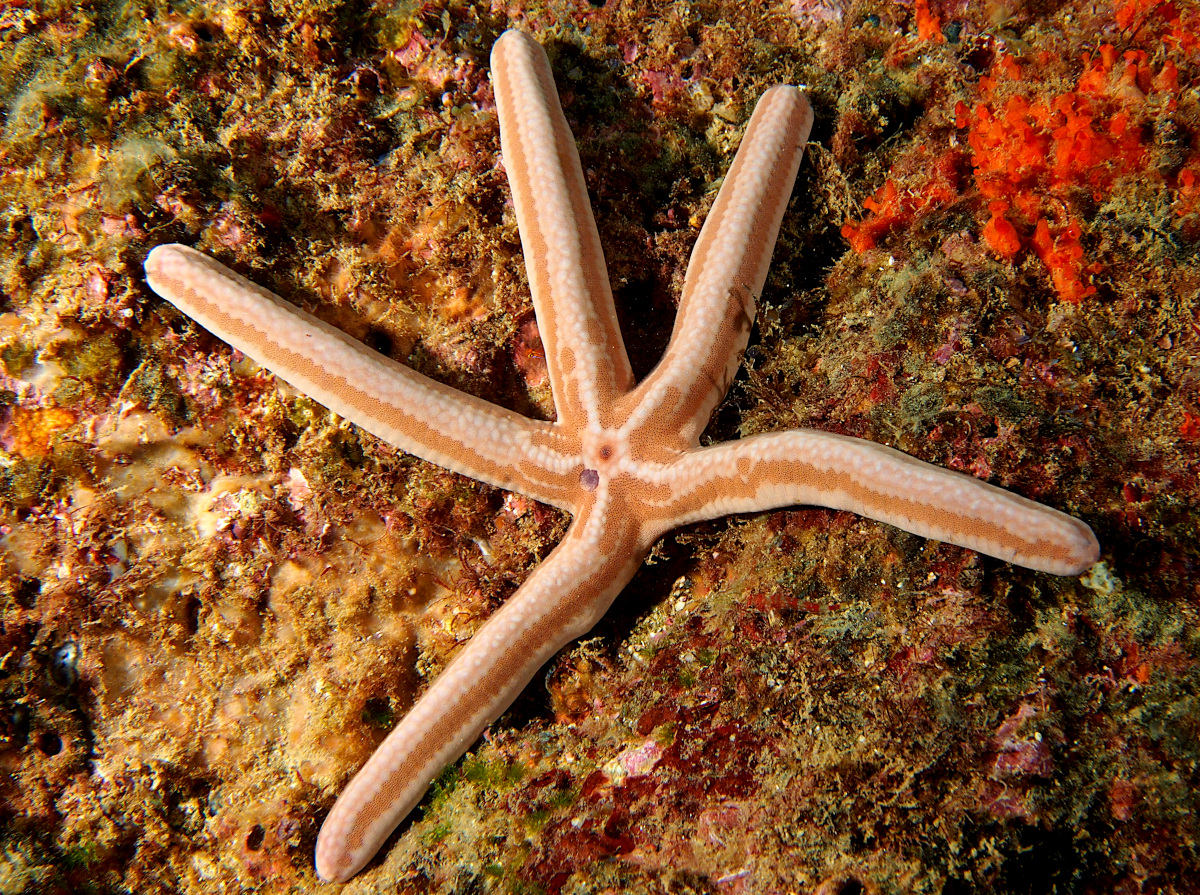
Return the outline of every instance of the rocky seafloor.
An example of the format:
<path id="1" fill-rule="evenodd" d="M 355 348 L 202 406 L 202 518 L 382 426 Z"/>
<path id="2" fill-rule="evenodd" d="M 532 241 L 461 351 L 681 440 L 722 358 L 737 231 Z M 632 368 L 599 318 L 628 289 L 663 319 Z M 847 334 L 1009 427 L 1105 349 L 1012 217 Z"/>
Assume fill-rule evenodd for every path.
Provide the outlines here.
<path id="1" fill-rule="evenodd" d="M 448 769 L 383 853 L 345 891 L 424 893 L 1120 893 L 1200 891 L 1200 513 L 1200 11 L 1194 3 L 730 2 L 371 3 L 358 0 L 163 2 L 0 1 L 0 893 L 318 892 L 312 844 L 335 795 L 429 680 L 555 544 L 566 516 L 396 452 L 278 382 L 150 293 L 140 271 L 145 252 L 164 241 L 192 244 L 380 350 L 442 381 L 535 417 L 554 414 L 502 164 L 487 58 L 505 27 L 528 29 L 546 46 L 579 147 L 635 372 L 645 375 L 666 343 L 688 255 L 757 96 L 773 82 L 804 84 L 817 115 L 813 137 L 782 230 L 745 367 L 705 434 L 711 441 L 800 426 L 872 438 L 1079 515 L 1098 532 L 1104 559 L 1081 579 L 1052 578 L 836 511 L 802 508 L 704 523 L 668 535 L 590 638 L 564 651 L 466 757 Z"/>

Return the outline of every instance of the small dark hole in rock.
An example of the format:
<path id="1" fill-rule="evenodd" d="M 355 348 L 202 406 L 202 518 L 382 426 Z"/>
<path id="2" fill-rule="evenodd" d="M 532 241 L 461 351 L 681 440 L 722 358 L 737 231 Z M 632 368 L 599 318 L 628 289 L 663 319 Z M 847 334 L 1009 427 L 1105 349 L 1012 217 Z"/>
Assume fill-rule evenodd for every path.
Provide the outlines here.
<path id="1" fill-rule="evenodd" d="M 383 729 L 390 729 L 393 722 L 391 707 L 388 699 L 379 697 L 372 697 L 367 700 L 362 711 L 362 721 Z"/>
<path id="2" fill-rule="evenodd" d="M 864 887 L 860 881 L 852 877 L 842 883 L 838 891 L 838 895 L 863 895 Z"/>
<path id="3" fill-rule="evenodd" d="M 360 99 L 378 95 L 380 91 L 379 78 L 377 74 L 370 70 L 362 70 L 356 73 L 355 87 Z"/>
<path id="4" fill-rule="evenodd" d="M 34 607 L 41 590 L 41 581 L 32 577 L 19 582 L 16 589 L 15 597 L 18 604 L 21 608 L 30 609 Z"/>
<path id="5" fill-rule="evenodd" d="M 265 836 L 264 828 L 260 824 L 256 824 L 250 831 L 246 838 L 246 847 L 252 851 L 256 851 L 260 849 L 263 843 Z"/>
<path id="6" fill-rule="evenodd" d="M 37 737 L 37 745 L 40 751 L 47 756 L 53 756 L 59 754 L 63 748 L 63 743 L 61 738 L 57 733 L 51 732 L 44 732 Z"/>
<path id="7" fill-rule="evenodd" d="M 203 604 L 199 597 L 195 596 L 188 597 L 185 609 L 186 626 L 189 635 L 193 635 L 198 632 L 200 621 L 200 613 Z"/>
<path id="8" fill-rule="evenodd" d="M 17 704 L 13 709 L 11 715 L 11 728 L 14 745 L 21 749 L 28 741 L 30 726 L 30 713 L 28 707 L 23 704 Z"/>
<path id="9" fill-rule="evenodd" d="M 390 356 L 394 346 L 392 338 L 386 333 L 378 329 L 372 328 L 367 331 L 364 341 L 367 345 L 375 351 L 386 356 Z"/>

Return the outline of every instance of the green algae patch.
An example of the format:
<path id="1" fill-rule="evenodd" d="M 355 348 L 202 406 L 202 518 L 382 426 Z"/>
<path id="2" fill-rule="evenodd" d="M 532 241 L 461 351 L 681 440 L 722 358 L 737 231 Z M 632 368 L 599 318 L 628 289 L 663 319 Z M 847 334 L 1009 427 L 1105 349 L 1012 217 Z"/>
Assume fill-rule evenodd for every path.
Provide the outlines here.
<path id="1" fill-rule="evenodd" d="M 464 760 L 461 772 L 462 779 L 482 788 L 500 791 L 511 788 L 519 784 L 525 776 L 527 770 L 518 764 L 486 759 L 476 756 Z"/>

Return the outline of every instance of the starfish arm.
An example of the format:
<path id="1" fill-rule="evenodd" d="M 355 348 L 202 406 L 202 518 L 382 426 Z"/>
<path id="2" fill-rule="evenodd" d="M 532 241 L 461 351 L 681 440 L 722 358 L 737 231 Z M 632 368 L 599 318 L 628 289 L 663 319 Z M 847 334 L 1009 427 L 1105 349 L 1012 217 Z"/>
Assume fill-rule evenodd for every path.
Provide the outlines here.
<path id="1" fill-rule="evenodd" d="M 781 222 L 813 123 L 813 113 L 805 96 L 795 87 L 775 86 L 762 96 L 751 118 L 746 134 L 693 250 L 673 334 L 661 362 L 628 399 L 634 407 L 629 426 L 636 429 L 653 413 L 655 429 L 681 433 L 687 446 L 694 446 L 737 369 L 753 322 L 757 297 L 763 286 Z"/>
<path id="2" fill-rule="evenodd" d="M 805 504 L 848 510 L 928 538 L 949 542 L 1022 566 L 1059 575 L 1079 575 L 1099 559 L 1099 545 L 1090 527 L 1076 518 L 960 473 L 935 467 L 893 449 L 868 441 L 810 429 L 762 435 L 692 451 L 660 473 L 675 482 L 673 500 L 661 508 L 666 527 L 728 514 Z"/>
<path id="3" fill-rule="evenodd" d="M 611 402 L 632 387 L 633 376 L 620 333 L 601 244 L 591 208 L 576 145 L 561 108 L 545 50 L 529 36 L 511 29 L 502 35 L 493 48 L 491 62 L 499 118 L 503 157 L 511 187 L 529 280 L 559 422 L 572 426 L 598 425 Z"/>
<path id="4" fill-rule="evenodd" d="M 570 440 L 553 424 L 534 421 L 436 382 L 369 349 L 341 331 L 304 312 L 197 251 L 178 245 L 162 245 L 151 251 L 144 264 L 150 288 L 213 333 L 307 395 L 390 444 L 442 467 L 568 509 L 577 478 L 569 474 L 577 465 Z"/>
<path id="5" fill-rule="evenodd" d="M 538 671 L 561 648 L 593 627 L 644 560 L 648 547 L 634 521 L 617 522 L 595 509 L 577 518 L 562 541 L 530 577 L 478 631 L 393 730 L 341 794 L 320 830 L 316 848 L 316 866 L 321 879 L 341 882 L 357 873 L 422 797 L 435 775 L 465 752 L 491 722 L 503 712 Z"/>

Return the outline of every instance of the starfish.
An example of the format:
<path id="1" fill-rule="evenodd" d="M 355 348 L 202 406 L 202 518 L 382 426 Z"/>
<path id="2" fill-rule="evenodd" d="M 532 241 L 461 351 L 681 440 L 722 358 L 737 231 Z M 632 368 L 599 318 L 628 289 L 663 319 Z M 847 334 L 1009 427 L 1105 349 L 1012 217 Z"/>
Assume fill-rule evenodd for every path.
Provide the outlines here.
<path id="1" fill-rule="evenodd" d="M 314 860 L 322 880 L 346 881 L 368 862 L 445 765 L 459 758 L 558 650 L 593 627 L 634 574 L 658 538 L 677 526 L 730 514 L 807 504 L 846 510 L 1037 570 L 1063 575 L 1079 574 L 1097 560 L 1100 548 L 1089 526 L 1073 517 L 959 473 L 935 467 L 873 442 L 812 430 L 790 430 L 701 448 L 698 438 L 739 366 L 780 225 L 814 120 L 810 105 L 795 86 L 776 86 L 763 93 L 692 254 L 672 335 L 662 360 L 642 382 L 635 383 L 619 329 L 610 285 L 575 143 L 557 98 L 548 57 L 531 36 L 508 30 L 494 45 L 491 60 L 502 146 L 554 399 L 555 422 L 535 421 L 439 383 L 375 352 L 198 252 L 180 245 L 159 245 L 144 262 L 150 288 L 215 334 L 309 396 L 388 443 L 455 472 L 566 510 L 574 517 L 561 542 L 437 677 L 343 791 L 320 830 Z"/>

